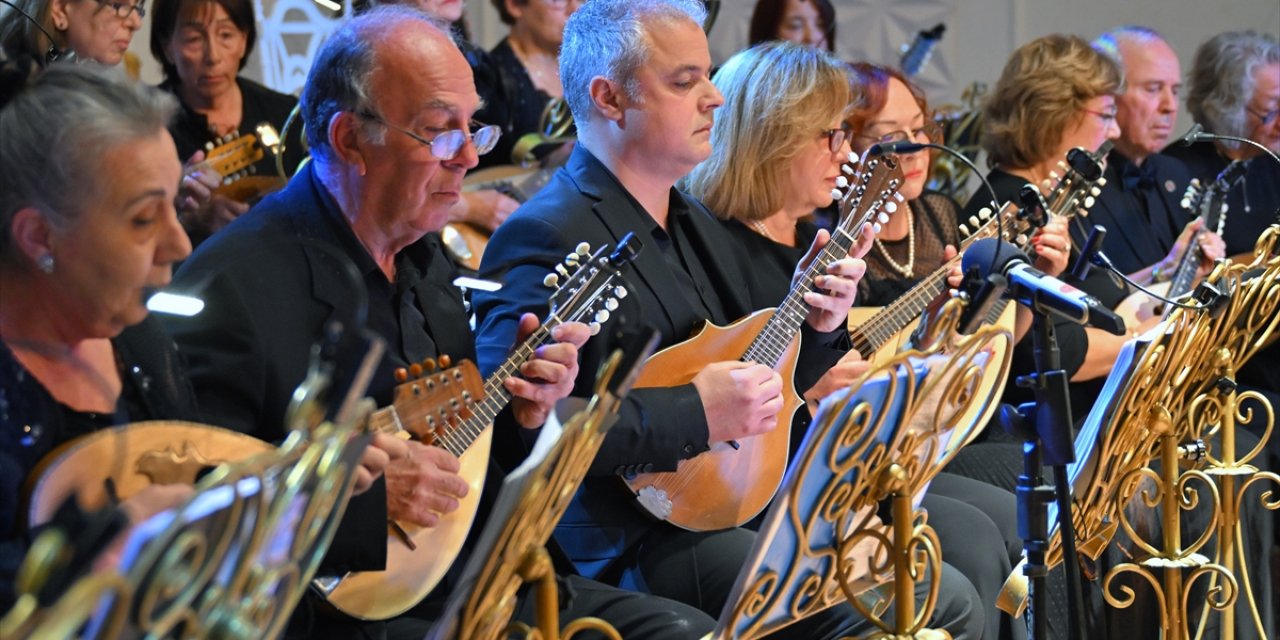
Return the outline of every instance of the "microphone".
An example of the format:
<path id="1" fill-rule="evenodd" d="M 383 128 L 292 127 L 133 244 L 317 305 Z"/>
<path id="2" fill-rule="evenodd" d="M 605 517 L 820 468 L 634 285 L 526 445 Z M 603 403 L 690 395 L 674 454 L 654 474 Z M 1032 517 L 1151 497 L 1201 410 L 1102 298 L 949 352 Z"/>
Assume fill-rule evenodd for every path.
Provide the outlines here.
<path id="1" fill-rule="evenodd" d="M 1075 265 L 1072 272 L 1072 277 L 1078 281 L 1084 281 L 1087 277 L 1092 266 L 1094 256 L 1100 252 L 1102 242 L 1107 232 L 1107 228 L 1102 225 L 1094 225 L 1080 251 Z"/>
<path id="2" fill-rule="evenodd" d="M 1183 145 L 1189 145 L 1196 142 L 1207 141 L 1227 141 L 1248 144 L 1260 150 L 1280 165 L 1280 157 L 1265 146 L 1253 140 L 1242 137 L 1217 134 L 1206 132 L 1199 123 L 1194 123 L 1190 129 L 1180 138 L 1176 144 Z"/>
<path id="3" fill-rule="evenodd" d="M 1032 267 L 1027 256 L 1010 244 L 991 238 L 977 240 L 965 250 L 961 267 L 967 271 L 976 265 L 980 271 L 985 265 L 994 264 L 996 271 L 1005 277 L 1009 286 L 1006 296 L 1043 313 L 1052 314 L 1082 325 L 1093 326 L 1116 335 L 1125 335 L 1126 329 L 1123 320 L 1094 297 Z"/>
<path id="4" fill-rule="evenodd" d="M 73 51 L 60 49 L 56 43 L 57 41 L 52 34 L 41 25 L 39 21 L 34 18 L 20 7 L 8 0 L 0 0 L 0 4 L 4 4 L 27 20 L 49 40 L 50 46 L 42 62 L 46 65 L 64 59 L 70 61 L 75 61 L 75 56 Z"/>

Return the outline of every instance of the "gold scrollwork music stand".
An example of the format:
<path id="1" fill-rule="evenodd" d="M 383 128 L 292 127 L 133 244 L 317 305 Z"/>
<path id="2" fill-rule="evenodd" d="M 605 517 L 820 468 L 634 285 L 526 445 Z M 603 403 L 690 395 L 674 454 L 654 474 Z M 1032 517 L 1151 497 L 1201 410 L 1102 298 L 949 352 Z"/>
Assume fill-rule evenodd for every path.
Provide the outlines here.
<path id="1" fill-rule="evenodd" d="M 1205 607 L 1200 608 L 1200 633 L 1214 609 L 1223 615 L 1223 637 L 1233 638 L 1236 629 L 1235 604 L 1241 592 L 1260 634 L 1262 627 L 1241 546 L 1240 509 L 1244 493 L 1255 481 L 1268 480 L 1280 484 L 1275 474 L 1261 471 L 1247 463 L 1260 453 L 1274 423 L 1270 407 L 1259 393 L 1236 393 L 1233 372 L 1269 340 L 1280 321 L 1280 258 L 1274 254 L 1280 228 L 1272 226 L 1259 239 L 1252 264 L 1220 264 L 1207 279 L 1231 295 L 1220 307 L 1212 312 L 1175 310 L 1169 320 L 1181 315 L 1183 319 L 1165 337 L 1185 340 L 1178 350 L 1181 362 L 1154 372 L 1167 394 L 1139 399 L 1147 415 L 1159 417 L 1152 421 L 1160 459 L 1160 471 L 1142 465 L 1121 475 L 1112 503 L 1120 524 L 1144 557 L 1115 566 L 1103 580 L 1103 596 L 1110 605 L 1125 609 L 1137 599 L 1132 587 L 1122 587 L 1118 596 L 1113 589 L 1116 577 L 1130 575 L 1146 582 L 1157 597 L 1162 627 L 1167 637 L 1191 638 L 1196 608 L 1191 600 L 1193 583 L 1204 578 L 1208 584 Z M 1237 456 L 1235 422 L 1253 417 L 1239 412 L 1239 402 L 1250 397 L 1261 402 L 1267 423 L 1262 443 L 1242 456 Z M 1161 508 L 1163 543 L 1157 546 L 1143 538 L 1125 506 L 1133 502 L 1150 509 Z M 1207 511 L 1209 523 L 1203 531 L 1185 546 L 1181 512 L 1198 508 Z M 1180 470 L 1179 463 L 1183 458 L 1208 460 L 1208 468 Z M 1218 533 L 1214 560 L 1200 553 Z M 1262 507 L 1274 510 L 1280 507 L 1280 501 L 1263 494 Z M 1218 436 L 1218 452 L 1214 452 L 1214 436 Z"/>
<path id="2" fill-rule="evenodd" d="M 48 609 L 35 606 L 35 592 L 49 572 L 69 570 L 59 562 L 66 557 L 65 538 L 55 527 L 35 541 L 22 570 L 25 580 L 18 604 L 0 621 L 0 637 L 189 637 L 268 638 L 281 636 L 290 615 L 314 575 L 343 514 L 354 485 L 357 464 L 371 436 L 356 433 L 369 408 L 367 401 L 345 405 L 338 422 L 324 422 L 308 430 L 295 430 L 280 448 L 216 468 L 197 484 L 192 498 L 175 510 L 158 514 L 131 529 L 118 568 L 96 571 L 80 579 Z M 381 357 L 380 345 L 374 345 L 366 364 Z M 300 414 L 315 415 L 324 413 L 312 407 L 301 407 Z"/>
<path id="3" fill-rule="evenodd" d="M 715 631 L 714 638 L 750 639 L 765 636 L 844 601 L 848 602 L 880 630 L 871 638 L 949 637 L 946 632 L 924 629 L 937 601 L 942 554 L 935 535 L 914 502 L 954 450 L 947 447 L 948 440 L 966 439 L 972 429 L 979 428 L 996 408 L 995 399 L 979 391 L 983 367 L 1008 367 L 1008 349 L 992 349 L 998 341 L 1008 347 L 1010 332 L 987 325 L 968 337 L 955 333 L 964 303 L 958 299 L 949 301 L 932 324 L 926 350 L 905 350 L 867 372 L 853 386 L 825 399 L 768 512 L 756 541 Z M 894 522 L 887 527 L 876 515 L 880 500 L 892 502 Z M 914 589 L 921 580 L 928 582 L 928 597 L 916 608 Z M 977 403 L 989 403 L 988 411 L 970 411 Z M 893 618 L 886 619 L 888 607 L 895 601 Z M 991 352 L 1007 354 L 997 361 L 990 357 Z M 897 578 L 893 594 L 886 585 Z"/>
<path id="4" fill-rule="evenodd" d="M 546 427 L 527 463 L 508 476 L 490 518 L 490 525 L 477 545 L 460 584 L 466 585 L 458 590 L 430 637 L 438 639 L 488 640 L 516 634 L 531 640 L 568 640 L 583 631 L 594 631 L 614 640 L 621 640 L 620 634 L 604 620 L 587 616 L 560 627 L 558 589 L 554 569 L 545 545 L 569 505 L 614 420 L 619 406 L 634 377 L 636 367 L 652 352 L 653 340 L 634 358 L 616 350 L 606 362 L 597 378 L 596 392 L 589 402 L 571 398 L 561 402 L 556 414 L 573 414 L 549 448 L 544 441 L 554 436 L 553 426 Z M 525 583 L 531 583 L 536 605 L 536 626 L 510 621 L 517 605 L 517 591 Z"/>

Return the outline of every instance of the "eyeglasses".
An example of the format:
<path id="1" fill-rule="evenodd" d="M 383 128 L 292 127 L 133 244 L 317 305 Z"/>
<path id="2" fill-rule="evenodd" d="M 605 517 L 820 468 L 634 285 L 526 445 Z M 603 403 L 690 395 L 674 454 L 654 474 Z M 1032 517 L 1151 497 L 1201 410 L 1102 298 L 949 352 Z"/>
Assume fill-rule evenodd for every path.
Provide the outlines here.
<path id="1" fill-rule="evenodd" d="M 112 9 L 116 16 L 122 19 L 127 19 L 131 13 L 136 11 L 140 19 L 145 18 L 146 11 L 141 2 L 136 4 L 106 0 L 97 0 L 98 4 L 103 7 L 108 7 Z"/>
<path id="2" fill-rule="evenodd" d="M 1104 123 L 1109 123 L 1115 121 L 1117 117 L 1117 112 L 1113 110 L 1109 112 L 1104 112 L 1087 109 L 1082 109 L 1083 113 L 1091 114 L 1100 118 Z"/>
<path id="3" fill-rule="evenodd" d="M 883 135 L 865 134 L 856 137 L 869 140 L 879 144 L 886 144 L 900 142 L 923 140 L 927 142 L 941 139 L 941 128 L 935 121 L 928 121 L 921 126 L 910 130 L 910 132 L 901 130 L 892 131 Z"/>
<path id="4" fill-rule="evenodd" d="M 1260 113 L 1246 107 L 1246 111 L 1258 118 L 1264 126 L 1268 126 L 1280 116 L 1280 108 L 1274 109 L 1265 113 Z"/>
<path id="5" fill-rule="evenodd" d="M 831 153 L 835 154 L 840 153 L 843 146 L 849 138 L 850 130 L 846 127 L 824 130 L 819 135 L 828 139 L 828 146 Z"/>
<path id="6" fill-rule="evenodd" d="M 501 135 L 501 128 L 496 125 L 487 125 L 472 120 L 469 126 L 475 131 L 464 131 L 460 129 L 445 130 L 429 140 L 406 129 L 388 122 L 370 110 L 356 112 L 357 116 L 372 120 L 401 133 L 428 147 L 435 158 L 446 161 L 455 159 L 469 139 L 474 144 L 477 155 L 484 155 L 494 148 Z"/>

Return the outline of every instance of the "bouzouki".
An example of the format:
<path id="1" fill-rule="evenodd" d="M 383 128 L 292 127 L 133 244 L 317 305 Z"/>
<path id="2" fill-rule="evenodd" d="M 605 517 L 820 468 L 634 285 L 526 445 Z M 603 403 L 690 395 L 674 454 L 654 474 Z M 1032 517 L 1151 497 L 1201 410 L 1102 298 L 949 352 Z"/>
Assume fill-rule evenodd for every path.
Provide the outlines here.
<path id="1" fill-rule="evenodd" d="M 1186 209 L 1196 213 L 1203 222 L 1202 232 L 1221 233 L 1225 224 L 1226 197 L 1245 175 L 1247 168 L 1242 161 L 1234 161 L 1224 168 L 1210 185 L 1202 189 L 1198 180 L 1192 180 L 1180 204 Z M 1169 281 L 1156 284 L 1146 287 L 1155 294 L 1171 299 L 1176 299 L 1190 292 L 1195 285 L 1201 258 L 1200 235 L 1196 235 L 1188 245 L 1186 251 L 1181 255 Z M 1125 320 L 1126 326 L 1137 326 L 1154 317 L 1166 317 L 1173 308 L 1141 291 L 1137 291 L 1121 302 L 1115 312 Z"/>
<path id="2" fill-rule="evenodd" d="M 795 391 L 793 378 L 799 346 L 799 330 L 810 309 L 802 296 L 813 288 L 814 278 L 826 272 L 827 265 L 846 257 L 865 225 L 882 212 L 892 213 L 901 199 L 897 192 L 902 182 L 902 171 L 893 157 L 870 159 L 840 201 L 841 222 L 827 243 L 778 307 L 758 311 L 723 328 L 707 322 L 691 339 L 667 348 L 649 358 L 634 388 L 669 387 L 689 383 L 707 363 L 730 360 L 767 364 L 780 373 L 783 381 L 783 405 L 773 431 L 735 442 L 712 442 L 709 450 L 678 463 L 677 471 L 648 473 L 622 477 L 643 508 L 656 517 L 686 529 L 698 531 L 722 529 L 741 525 L 765 509 L 780 485 L 789 459 L 791 418 L 801 402 Z"/>
<path id="3" fill-rule="evenodd" d="M 617 306 L 616 297 L 625 295 L 619 270 L 635 258 L 641 248 L 639 241 L 628 234 L 611 254 L 605 246 L 593 251 L 583 242 L 563 265 L 556 265 L 558 274 L 549 274 L 544 284 L 555 289 L 549 300 L 549 313 L 538 328 L 484 381 L 482 399 L 470 406 L 470 414 L 448 430 L 448 438 L 435 442 L 460 458 L 460 474 L 470 485 L 469 491 L 456 510 L 442 517 L 436 527 L 389 526 L 386 571 L 353 573 L 341 578 L 317 580 L 314 584 L 331 605 L 347 614 L 361 619 L 378 620 L 397 616 L 421 601 L 440 582 L 458 554 L 474 521 L 489 459 L 494 419 L 512 399 L 503 382 L 514 375 L 550 338 L 554 328 L 565 322 L 588 322 L 595 332 L 609 317 L 609 311 Z"/>

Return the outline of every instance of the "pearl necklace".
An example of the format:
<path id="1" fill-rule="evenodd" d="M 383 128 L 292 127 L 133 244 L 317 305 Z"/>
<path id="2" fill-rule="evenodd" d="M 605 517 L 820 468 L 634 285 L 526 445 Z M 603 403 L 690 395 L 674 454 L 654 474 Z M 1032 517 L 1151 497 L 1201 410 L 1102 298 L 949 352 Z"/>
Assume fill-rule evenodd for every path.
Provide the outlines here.
<path id="1" fill-rule="evenodd" d="M 908 249 L 908 257 L 905 264 L 899 264 L 890 254 L 878 236 L 874 239 L 874 244 L 891 269 L 907 278 L 913 277 L 916 247 L 914 240 L 914 227 L 913 214 L 909 204 L 906 209 L 908 229 L 907 235 Z"/>
<path id="2" fill-rule="evenodd" d="M 779 242 L 768 229 L 762 220 L 753 220 L 750 225 L 758 232 L 770 240 L 778 244 Z"/>

